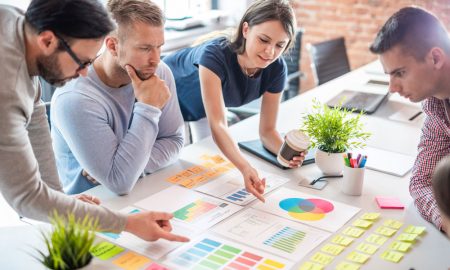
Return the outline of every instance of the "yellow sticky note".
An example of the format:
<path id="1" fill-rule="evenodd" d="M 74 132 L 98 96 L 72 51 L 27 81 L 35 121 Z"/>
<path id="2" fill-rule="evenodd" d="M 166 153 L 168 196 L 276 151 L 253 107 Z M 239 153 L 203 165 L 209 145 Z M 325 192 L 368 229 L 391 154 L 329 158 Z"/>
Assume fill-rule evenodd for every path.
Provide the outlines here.
<path id="1" fill-rule="evenodd" d="M 383 252 L 380 256 L 382 259 L 393 262 L 397 263 L 402 259 L 404 255 L 401 253 L 393 251 L 388 251 L 390 250 Z"/>
<path id="2" fill-rule="evenodd" d="M 127 252 L 127 253 L 112 262 L 114 264 L 124 269 L 129 270 L 135 270 L 139 269 L 144 265 L 150 262 L 151 260 L 143 256 L 133 252 Z"/>
<path id="3" fill-rule="evenodd" d="M 354 252 L 349 253 L 346 258 L 351 261 L 363 264 L 371 257 L 369 255 L 353 251 Z"/>
<path id="4" fill-rule="evenodd" d="M 211 156 L 207 154 L 204 154 L 200 156 L 200 159 L 204 160 L 208 160 L 211 159 Z"/>
<path id="5" fill-rule="evenodd" d="M 353 238 L 348 237 L 340 235 L 336 235 L 331 241 L 333 243 L 338 244 L 343 246 L 347 246 L 351 244 L 353 242 Z"/>
<path id="6" fill-rule="evenodd" d="M 343 234 L 357 238 L 359 238 L 365 231 L 362 229 L 352 227 L 348 227 L 342 231 Z"/>
<path id="7" fill-rule="evenodd" d="M 395 220 L 390 219 L 386 220 L 383 224 L 384 226 L 389 227 L 395 229 L 399 230 L 398 229 L 404 224 L 402 222 Z"/>
<path id="8" fill-rule="evenodd" d="M 298 270 L 322 270 L 324 266 L 320 264 L 314 263 L 308 261 L 304 263 L 303 263 L 299 268 Z"/>
<path id="9" fill-rule="evenodd" d="M 410 225 L 403 231 L 407 233 L 421 235 L 426 229 L 426 227 L 422 226 L 416 226 Z"/>
<path id="10" fill-rule="evenodd" d="M 102 260 L 107 260 L 111 258 L 124 251 L 125 249 L 108 242 L 101 242 L 90 249 L 90 251 L 93 256 L 97 257 Z"/>
<path id="11" fill-rule="evenodd" d="M 377 220 L 380 216 L 380 213 L 372 212 L 367 212 L 369 213 L 364 213 L 361 217 L 361 219 L 373 221 Z"/>
<path id="12" fill-rule="evenodd" d="M 193 173 L 194 174 L 198 174 L 203 172 L 207 169 L 205 167 L 201 166 L 194 166 L 187 169 L 187 170 Z"/>
<path id="13" fill-rule="evenodd" d="M 325 266 L 329 264 L 334 258 L 333 256 L 330 256 L 320 252 L 316 252 L 310 259 L 311 261 L 319 263 Z"/>
<path id="14" fill-rule="evenodd" d="M 321 251 L 328 253 L 335 256 L 340 254 L 344 249 L 344 247 L 339 245 L 329 244 L 325 244 L 321 249 Z"/>
<path id="15" fill-rule="evenodd" d="M 378 246 L 373 245 L 365 243 L 362 243 L 358 245 L 356 249 L 359 251 L 364 252 L 364 253 L 372 255 L 378 250 Z"/>
<path id="16" fill-rule="evenodd" d="M 378 227 L 375 231 L 376 233 L 386 236 L 390 237 L 394 234 L 395 234 L 397 230 L 390 228 L 382 226 L 380 227 Z"/>
<path id="17" fill-rule="evenodd" d="M 360 268 L 360 266 L 352 263 L 346 262 L 345 261 L 340 263 L 336 266 L 336 268 L 334 269 L 339 270 L 359 270 Z"/>
<path id="18" fill-rule="evenodd" d="M 418 235 L 417 234 L 401 233 L 397 238 L 397 240 L 401 241 L 410 242 L 414 242 Z"/>
<path id="19" fill-rule="evenodd" d="M 210 162 L 206 162 L 202 164 L 202 166 L 209 169 L 210 168 L 214 167 L 216 165 L 214 163 Z"/>
<path id="20" fill-rule="evenodd" d="M 395 241 L 391 243 L 389 247 L 393 250 L 395 250 L 403 252 L 407 252 L 412 245 L 412 243 L 397 241 Z"/>
<path id="21" fill-rule="evenodd" d="M 219 155 L 214 155 L 216 156 L 212 156 L 211 159 L 214 163 L 219 164 L 225 162 L 225 159 Z"/>
<path id="22" fill-rule="evenodd" d="M 373 223 L 372 221 L 363 220 L 361 219 L 357 219 L 359 220 L 355 220 L 352 224 L 353 226 L 362 228 L 366 229 L 370 227 Z"/>
<path id="23" fill-rule="evenodd" d="M 375 244 L 380 246 L 384 244 L 387 240 L 387 238 L 386 237 L 374 234 L 370 234 L 366 239 L 367 242 Z"/>

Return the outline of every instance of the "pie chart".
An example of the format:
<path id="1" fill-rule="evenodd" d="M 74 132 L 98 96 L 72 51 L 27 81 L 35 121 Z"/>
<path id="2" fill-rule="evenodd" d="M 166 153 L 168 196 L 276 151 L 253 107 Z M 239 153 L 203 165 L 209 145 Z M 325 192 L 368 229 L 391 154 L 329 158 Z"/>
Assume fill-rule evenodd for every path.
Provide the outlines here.
<path id="1" fill-rule="evenodd" d="M 279 204 L 280 208 L 288 212 L 289 216 L 293 218 L 298 220 L 309 221 L 315 221 L 323 219 L 327 213 L 332 212 L 334 208 L 333 204 L 325 200 L 312 198 L 308 199 L 300 198 L 290 198 L 282 200 Z"/>

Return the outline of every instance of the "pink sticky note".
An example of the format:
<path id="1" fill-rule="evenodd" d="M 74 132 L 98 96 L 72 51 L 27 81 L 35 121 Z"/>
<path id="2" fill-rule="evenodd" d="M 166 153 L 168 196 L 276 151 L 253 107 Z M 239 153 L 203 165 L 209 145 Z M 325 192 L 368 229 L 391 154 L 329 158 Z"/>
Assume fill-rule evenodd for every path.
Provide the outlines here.
<path id="1" fill-rule="evenodd" d="M 379 207 L 383 209 L 404 209 L 404 205 L 403 204 L 398 198 L 394 197 L 390 197 L 376 196 L 375 199 Z"/>

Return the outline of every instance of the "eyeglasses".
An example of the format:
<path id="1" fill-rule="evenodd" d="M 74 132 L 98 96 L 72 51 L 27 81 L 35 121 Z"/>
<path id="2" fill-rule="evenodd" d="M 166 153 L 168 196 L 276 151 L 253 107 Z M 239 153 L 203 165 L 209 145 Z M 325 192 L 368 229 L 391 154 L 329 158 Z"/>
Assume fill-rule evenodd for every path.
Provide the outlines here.
<path id="1" fill-rule="evenodd" d="M 57 35 L 57 37 L 59 41 L 62 45 L 64 49 L 79 66 L 76 72 L 80 72 L 79 71 L 84 69 L 88 66 L 92 64 L 95 60 L 96 58 L 83 62 L 81 61 L 73 51 L 68 44 L 64 39 Z"/>

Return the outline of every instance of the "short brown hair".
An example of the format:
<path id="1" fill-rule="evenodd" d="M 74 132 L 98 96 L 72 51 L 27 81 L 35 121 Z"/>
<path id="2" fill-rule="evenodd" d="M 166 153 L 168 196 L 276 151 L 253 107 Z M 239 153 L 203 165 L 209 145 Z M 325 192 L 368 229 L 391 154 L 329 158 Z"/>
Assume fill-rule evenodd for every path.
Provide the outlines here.
<path id="1" fill-rule="evenodd" d="M 450 156 L 447 156 L 440 161 L 436 167 L 432 179 L 432 185 L 435 199 L 442 215 L 442 214 L 450 218 Z"/>
<path id="2" fill-rule="evenodd" d="M 127 26 L 132 23 L 137 22 L 141 22 L 149 24 L 153 26 L 164 26 L 164 16 L 162 11 L 158 5 L 151 1 L 147 0 L 109 0 L 107 6 L 109 12 L 111 16 L 118 26 Z"/>

